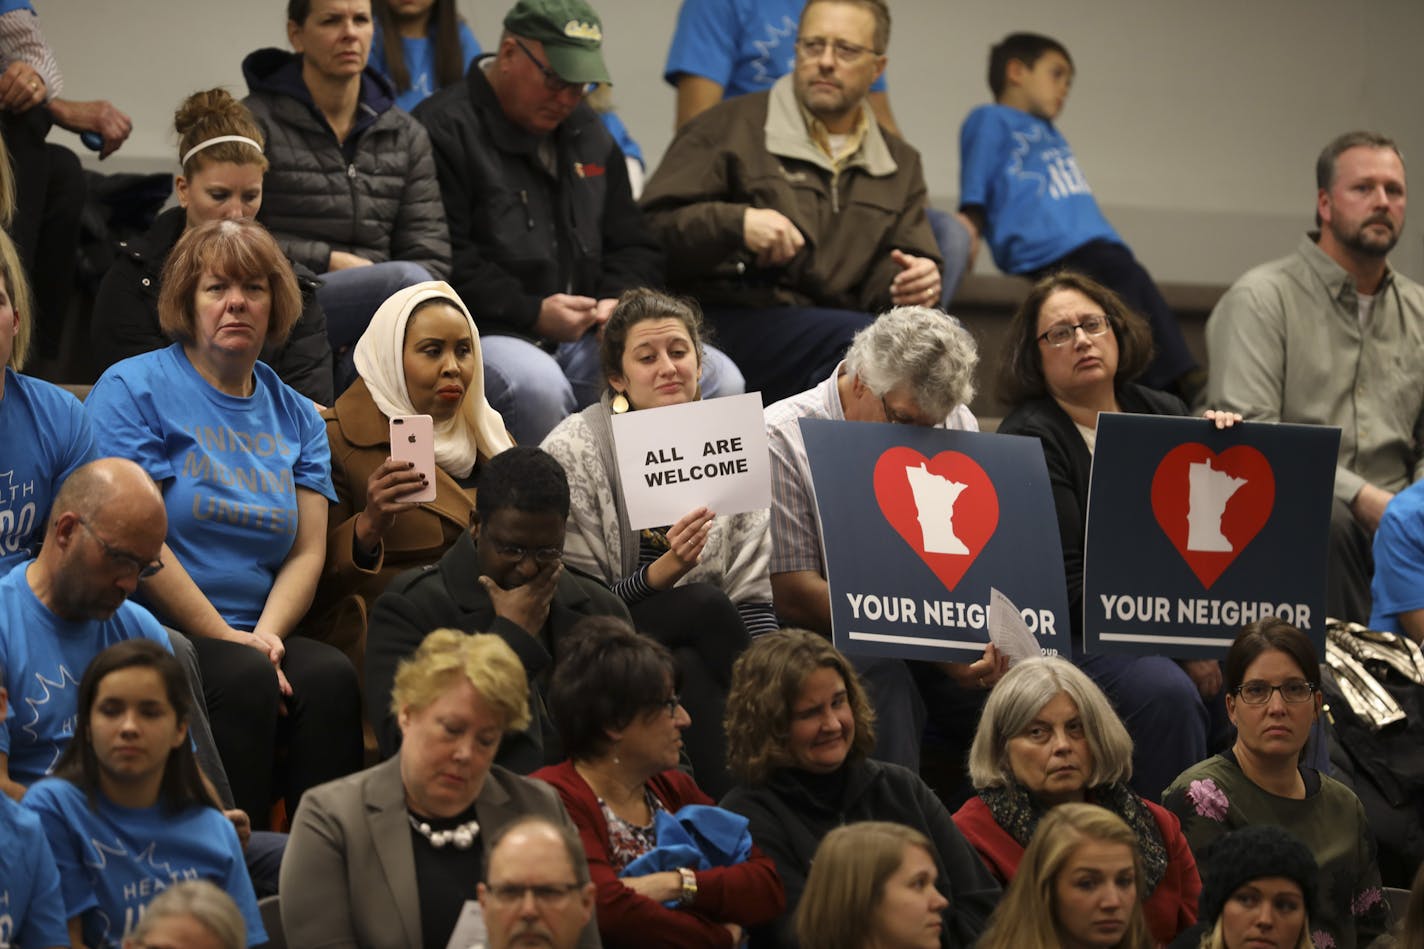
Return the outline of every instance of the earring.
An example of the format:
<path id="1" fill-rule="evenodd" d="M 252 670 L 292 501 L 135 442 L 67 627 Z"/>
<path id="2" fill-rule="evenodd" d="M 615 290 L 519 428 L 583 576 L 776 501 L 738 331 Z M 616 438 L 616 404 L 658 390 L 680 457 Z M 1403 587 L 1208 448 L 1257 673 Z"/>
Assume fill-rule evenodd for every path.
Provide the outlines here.
<path id="1" fill-rule="evenodd" d="M 611 405 L 613 414 L 623 414 L 629 411 L 630 404 L 625 394 L 619 391 L 612 400 Z"/>

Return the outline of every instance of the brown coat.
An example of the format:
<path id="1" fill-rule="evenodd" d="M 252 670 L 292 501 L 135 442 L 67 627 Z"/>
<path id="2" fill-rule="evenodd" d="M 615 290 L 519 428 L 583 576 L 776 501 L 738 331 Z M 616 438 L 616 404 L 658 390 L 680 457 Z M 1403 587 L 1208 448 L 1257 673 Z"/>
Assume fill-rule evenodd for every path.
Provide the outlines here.
<path id="1" fill-rule="evenodd" d="M 783 77 L 770 92 L 742 95 L 719 104 L 687 124 L 672 142 L 640 199 L 649 221 L 667 251 L 669 286 L 694 296 L 705 306 L 755 307 L 818 306 L 878 313 L 890 305 L 890 282 L 901 269 L 890 256 L 892 249 L 942 262 L 926 213 L 926 187 L 919 153 L 899 138 L 877 127 L 866 105 L 868 128 L 860 149 L 839 172 L 812 141 L 793 94 L 790 77 Z M 805 247 L 785 266 L 761 269 L 743 243 L 743 216 L 748 207 L 777 209 L 806 237 Z"/>
<path id="2" fill-rule="evenodd" d="M 324 413 L 331 453 L 332 479 L 338 500 L 330 507 L 326 562 L 306 631 L 339 647 L 357 660 L 364 651 L 364 623 L 354 623 L 346 618 L 365 615 L 395 575 L 411 568 L 435 563 L 469 526 L 474 509 L 475 490 L 462 488 L 445 470 L 436 468 L 436 500 L 417 504 L 399 514 L 384 537 L 376 563 L 369 570 L 356 563 L 353 554 L 356 516 L 365 508 L 368 478 L 389 456 L 389 422 L 373 402 L 365 382 L 359 379 Z M 349 601 L 353 594 L 361 603 Z"/>

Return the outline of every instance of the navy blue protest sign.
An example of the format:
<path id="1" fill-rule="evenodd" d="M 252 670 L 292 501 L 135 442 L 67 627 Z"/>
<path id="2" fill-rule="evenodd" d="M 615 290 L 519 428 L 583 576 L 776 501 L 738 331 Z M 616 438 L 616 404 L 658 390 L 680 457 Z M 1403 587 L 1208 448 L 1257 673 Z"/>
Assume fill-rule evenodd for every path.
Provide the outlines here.
<path id="1" fill-rule="evenodd" d="M 1248 422 L 1221 431 L 1207 420 L 1115 413 L 1099 416 L 1089 497 L 1084 566 L 1084 651 L 1193 658 L 1221 658 L 1243 624 L 1274 615 L 1302 629 L 1324 656 L 1324 605 L 1328 536 L 1339 435 L 1338 428 Z"/>
<path id="2" fill-rule="evenodd" d="M 812 473 L 830 591 L 833 641 L 844 652 L 911 659 L 973 661 L 989 642 L 987 624 L 991 588 L 999 589 L 1019 608 L 1030 631 L 1047 654 L 1069 654 L 1069 629 L 1063 563 L 1046 468 L 1038 439 L 888 424 L 802 419 L 800 424 Z"/>

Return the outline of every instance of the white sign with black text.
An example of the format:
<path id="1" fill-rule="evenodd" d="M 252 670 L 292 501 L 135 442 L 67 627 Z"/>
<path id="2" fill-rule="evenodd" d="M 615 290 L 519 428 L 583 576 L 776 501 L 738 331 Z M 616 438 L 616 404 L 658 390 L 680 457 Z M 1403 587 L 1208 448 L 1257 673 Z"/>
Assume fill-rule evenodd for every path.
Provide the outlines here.
<path id="1" fill-rule="evenodd" d="M 750 393 L 630 412 L 612 417 L 615 451 L 631 529 L 669 526 L 689 512 L 703 505 L 722 516 L 770 507 L 770 465 L 760 394 Z"/>

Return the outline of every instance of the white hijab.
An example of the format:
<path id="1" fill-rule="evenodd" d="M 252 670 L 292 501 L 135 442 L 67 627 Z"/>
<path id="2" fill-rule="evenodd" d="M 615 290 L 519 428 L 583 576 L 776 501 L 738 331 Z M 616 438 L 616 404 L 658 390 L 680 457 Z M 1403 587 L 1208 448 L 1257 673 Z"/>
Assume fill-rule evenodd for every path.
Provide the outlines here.
<path id="1" fill-rule="evenodd" d="M 417 413 L 410 400 L 402 363 L 406 329 L 411 313 L 422 303 L 434 299 L 444 299 L 455 305 L 468 321 L 473 345 L 474 372 L 458 412 L 449 421 L 435 423 L 435 463 L 456 478 L 468 478 L 482 449 L 490 458 L 513 445 L 499 413 L 490 406 L 484 394 L 482 357 L 478 331 L 467 308 L 451 286 L 442 281 L 428 281 L 401 290 L 389 297 L 379 308 L 354 348 L 354 364 L 365 383 L 376 406 L 388 418 Z"/>

